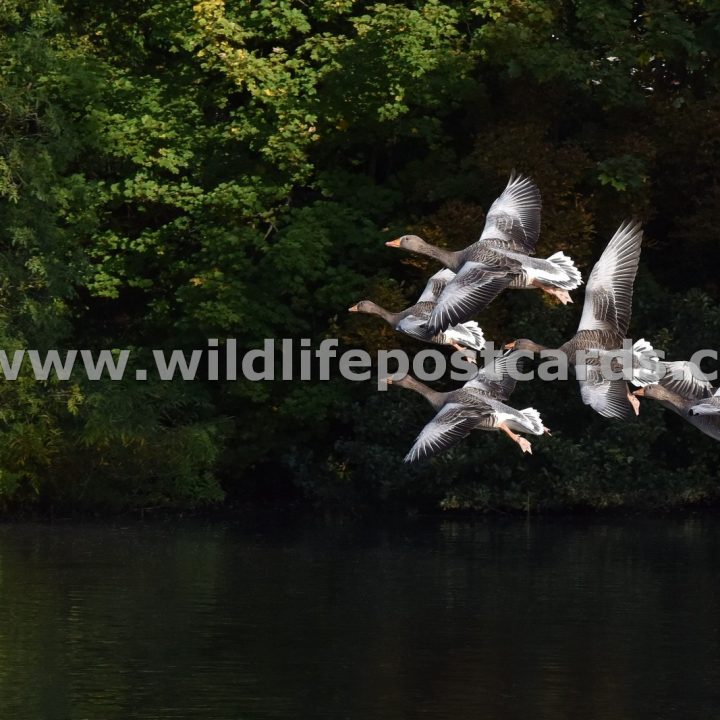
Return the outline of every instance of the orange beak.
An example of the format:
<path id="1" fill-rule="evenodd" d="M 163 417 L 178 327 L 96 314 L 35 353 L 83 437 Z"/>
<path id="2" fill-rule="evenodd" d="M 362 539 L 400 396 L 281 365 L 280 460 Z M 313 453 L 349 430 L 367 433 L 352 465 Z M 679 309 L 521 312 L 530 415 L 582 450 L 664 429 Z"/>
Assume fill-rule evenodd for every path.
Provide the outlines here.
<path id="1" fill-rule="evenodd" d="M 357 303 L 356 305 L 351 306 L 348 310 L 350 312 L 359 312 Z"/>
<path id="2" fill-rule="evenodd" d="M 639 397 L 643 397 L 645 396 L 645 392 L 644 388 L 640 388 L 640 389 L 633 391 L 633 395 Z"/>
<path id="3" fill-rule="evenodd" d="M 393 382 L 392 378 L 387 378 L 386 380 L 386 384 L 389 385 L 393 384 Z"/>
<path id="4" fill-rule="evenodd" d="M 400 240 L 399 238 L 386 242 L 386 246 L 391 247 L 399 248 L 400 246 Z"/>
<path id="5" fill-rule="evenodd" d="M 507 343 L 504 345 L 504 349 L 514 349 L 515 343 L 514 341 Z"/>

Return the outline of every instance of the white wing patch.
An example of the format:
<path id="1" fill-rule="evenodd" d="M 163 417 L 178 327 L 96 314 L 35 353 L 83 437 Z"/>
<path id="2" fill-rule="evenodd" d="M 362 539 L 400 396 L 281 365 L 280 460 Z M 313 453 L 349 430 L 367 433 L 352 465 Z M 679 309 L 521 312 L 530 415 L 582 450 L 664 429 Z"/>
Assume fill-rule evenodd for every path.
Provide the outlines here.
<path id="1" fill-rule="evenodd" d="M 631 314 L 633 291 L 633 286 L 639 262 L 642 238 L 642 229 L 639 223 L 625 222 L 619 228 L 607 246 L 600 259 L 595 265 L 588 280 L 584 306 L 579 328 L 581 330 L 611 330 L 626 336 Z"/>

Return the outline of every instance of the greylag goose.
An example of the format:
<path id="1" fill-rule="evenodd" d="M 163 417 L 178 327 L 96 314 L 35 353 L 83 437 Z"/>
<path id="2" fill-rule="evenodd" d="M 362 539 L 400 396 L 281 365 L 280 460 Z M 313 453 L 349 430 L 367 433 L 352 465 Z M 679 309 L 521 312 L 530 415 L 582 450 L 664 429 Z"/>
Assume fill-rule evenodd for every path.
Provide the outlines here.
<path id="1" fill-rule="evenodd" d="M 587 283 L 583 311 L 577 333 L 559 348 L 573 366 L 579 381 L 582 401 L 604 417 L 627 418 L 639 414 L 639 401 L 630 391 L 625 379 L 610 379 L 603 376 L 601 358 L 612 359 L 623 346 L 631 316 L 633 288 L 641 251 L 642 231 L 639 223 L 625 222 L 618 229 L 594 267 Z M 632 383 L 639 386 L 658 381 L 659 375 L 651 369 L 658 359 L 651 345 L 644 340 L 638 340 L 633 347 Z M 537 352 L 549 349 L 523 337 L 504 346 L 509 349 Z M 612 365 L 613 372 L 623 369 L 613 360 Z M 589 357 L 579 356 L 580 351 L 593 355 Z"/>
<path id="2" fill-rule="evenodd" d="M 465 437 L 473 430 L 502 431 L 518 444 L 523 453 L 532 453 L 532 447 L 529 441 L 522 437 L 518 433 L 541 435 L 549 432 L 544 426 L 538 412 L 533 407 L 518 411 L 504 403 L 515 388 L 515 380 L 507 373 L 507 355 L 495 361 L 493 373 L 490 377 L 485 368 L 481 369 L 474 378 L 464 384 L 462 388 L 448 392 L 438 392 L 407 375 L 396 381 L 388 379 L 389 384 L 395 384 L 421 394 L 438 413 L 423 429 L 405 458 L 405 462 L 412 462 L 433 455 L 450 447 Z"/>
<path id="3" fill-rule="evenodd" d="M 471 321 L 449 327 L 443 331 L 434 333 L 429 330 L 428 321 L 439 297 L 446 285 L 456 276 L 450 269 L 443 269 L 430 278 L 425 289 L 416 303 L 400 312 L 391 312 L 368 300 L 364 300 L 349 308 L 349 311 L 375 315 L 381 317 L 397 331 L 426 342 L 449 345 L 461 351 L 467 348 L 476 351 L 482 350 L 485 344 L 484 336 L 476 321 Z"/>
<path id="4" fill-rule="evenodd" d="M 658 383 L 648 385 L 635 391 L 634 396 L 651 398 L 676 413 L 709 436 L 720 440 L 720 389 L 716 392 L 698 366 L 688 361 L 662 362 L 666 372 Z"/>
<path id="5" fill-rule="evenodd" d="M 450 325 L 466 321 L 483 309 L 506 288 L 522 289 L 538 288 L 566 303 L 571 301 L 568 291 L 577 288 L 582 282 L 581 276 L 570 258 L 560 251 L 546 259 L 532 258 L 540 231 L 541 199 L 539 190 L 532 179 L 513 173 L 503 193 L 492 204 L 479 240 L 462 250 L 454 252 L 433 246 L 416 235 L 406 235 L 385 244 L 436 259 L 458 275 L 444 288 L 431 315 L 429 326 L 431 332 L 437 332 Z"/>

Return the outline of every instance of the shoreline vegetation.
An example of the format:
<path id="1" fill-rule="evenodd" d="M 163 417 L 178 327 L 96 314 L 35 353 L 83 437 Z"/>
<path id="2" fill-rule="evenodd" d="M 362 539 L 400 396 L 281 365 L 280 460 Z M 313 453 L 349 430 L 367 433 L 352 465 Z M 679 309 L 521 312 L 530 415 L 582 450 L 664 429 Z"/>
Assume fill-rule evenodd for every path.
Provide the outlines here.
<path id="1" fill-rule="evenodd" d="M 601 506 L 588 504 L 572 506 L 565 505 L 543 506 L 534 504 L 532 498 L 522 506 L 484 506 L 456 508 L 444 508 L 430 504 L 424 506 L 369 504 L 355 507 L 320 505 L 301 499 L 279 503 L 256 502 L 250 501 L 237 504 L 226 503 L 190 508 L 171 507 L 167 505 L 119 509 L 93 508 L 88 509 L 41 507 L 6 508 L 0 512 L 0 525 L 31 523 L 52 524 L 91 524 L 96 522 L 143 523 L 205 522 L 244 526 L 245 523 L 294 524 L 299 522 L 320 523 L 355 523 L 379 526 L 410 522 L 467 522 L 502 519 L 512 522 L 547 522 L 571 520 L 597 522 L 638 518 L 671 518 L 716 517 L 720 508 L 720 496 L 712 500 L 672 501 L 664 504 L 643 502 Z"/>
<path id="2" fill-rule="evenodd" d="M 585 276 L 622 218 L 642 221 L 644 238 L 629 336 L 646 337 L 672 361 L 720 344 L 720 57 L 720 12 L 713 3 L 661 0 L 646 9 L 605 0 L 588 4 L 457 0 L 384 3 L 344 0 L 299 3 L 172 0 L 93 4 L 56 0 L 8 0 L 0 24 L 0 346 L 9 356 L 21 348 L 129 349 L 128 372 L 150 367 L 153 350 L 205 348 L 208 338 L 238 338 L 238 353 L 261 350 L 264 338 L 308 339 L 314 348 L 329 337 L 372 354 L 400 347 L 413 356 L 422 348 L 374 319 L 346 313 L 362 297 L 393 311 L 410 306 L 438 267 L 432 260 L 389 253 L 384 242 L 414 232 L 441 249 L 458 250 L 479 237 L 490 202 L 513 168 L 532 177 L 544 197 L 538 257 L 562 247 Z M 307 507 L 320 512 L 527 512 L 591 508 L 716 507 L 720 499 L 719 445 L 655 403 L 643 403 L 639 422 L 613 423 L 581 404 L 574 381 L 522 383 L 516 402 L 538 408 L 554 434 L 535 443 L 532 457 L 512 454 L 492 437 L 476 437 L 429 462 L 403 466 L 408 441 L 428 420 L 423 398 L 400 392 L 389 403 L 373 382 L 348 382 L 333 372 L 328 382 L 139 382 L 34 380 L 25 368 L 14 382 L 0 382 L 0 514 L 45 516 L 231 512 L 250 503 L 270 508 Z M 576 329 L 581 308 L 528 292 L 500 296 L 477 320 L 486 338 L 500 345 L 544 327 L 543 342 L 556 345 Z M 456 386 L 439 380 L 432 387 L 445 392 Z"/>

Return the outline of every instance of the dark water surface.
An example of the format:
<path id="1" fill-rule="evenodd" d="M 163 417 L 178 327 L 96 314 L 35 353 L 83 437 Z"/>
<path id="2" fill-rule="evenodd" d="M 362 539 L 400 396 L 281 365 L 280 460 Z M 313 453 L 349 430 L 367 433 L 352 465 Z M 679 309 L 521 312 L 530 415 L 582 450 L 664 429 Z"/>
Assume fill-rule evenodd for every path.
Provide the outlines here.
<path id="1" fill-rule="evenodd" d="M 377 530 L 354 524 L 304 524 L 294 527 L 258 522 L 233 525 L 156 524 L 107 527 L 71 525 L 0 525 L 0 715 L 3 719 L 125 719 L 206 718 L 215 720 L 265 718 L 484 718 L 555 719 L 720 718 L 720 518 L 604 521 L 414 522 Z"/>

